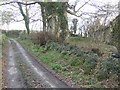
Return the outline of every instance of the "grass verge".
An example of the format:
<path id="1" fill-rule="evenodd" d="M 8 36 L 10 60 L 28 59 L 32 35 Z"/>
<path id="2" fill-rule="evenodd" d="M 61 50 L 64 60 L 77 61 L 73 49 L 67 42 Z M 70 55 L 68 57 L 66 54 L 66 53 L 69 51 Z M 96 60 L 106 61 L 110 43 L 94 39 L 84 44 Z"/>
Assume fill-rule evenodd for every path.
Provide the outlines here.
<path id="1" fill-rule="evenodd" d="M 97 66 L 94 70 L 93 69 L 89 75 L 87 73 L 87 76 L 84 72 L 85 70 L 81 67 L 83 67 L 82 58 L 78 58 L 78 57 L 72 54 L 70 55 L 64 55 L 61 53 L 55 50 L 47 50 L 46 52 L 46 48 L 42 47 L 38 46 L 40 45 L 35 45 L 30 41 L 32 40 L 23 40 L 19 39 L 20 42 L 31 52 L 41 60 L 42 60 L 42 62 L 50 66 L 54 71 L 58 73 L 64 77 L 66 81 L 72 83 L 72 85 L 77 85 L 78 87 L 89 88 L 95 87 L 99 88 L 108 87 L 116 87 L 116 83 L 106 83 L 110 81 L 106 80 L 99 81 L 97 78 L 98 68 Z M 70 63 L 71 61 L 76 61 L 71 63 Z M 85 69 L 90 69 L 86 67 L 85 67 Z M 75 63 L 80 62 L 77 64 Z M 85 64 L 87 64 L 86 62 Z M 113 79 L 115 79 L 114 77 Z"/>

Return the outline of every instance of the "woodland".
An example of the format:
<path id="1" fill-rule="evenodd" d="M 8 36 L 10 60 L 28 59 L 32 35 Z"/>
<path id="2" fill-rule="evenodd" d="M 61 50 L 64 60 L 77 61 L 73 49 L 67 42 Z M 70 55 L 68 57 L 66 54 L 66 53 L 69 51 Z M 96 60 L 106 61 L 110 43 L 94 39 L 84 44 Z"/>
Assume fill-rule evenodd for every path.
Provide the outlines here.
<path id="1" fill-rule="evenodd" d="M 1 28 L 0 31 L 2 32 L 1 37 L 3 48 L 3 50 L 6 45 L 6 41 L 10 38 L 12 38 L 18 41 L 30 52 L 37 57 L 46 65 L 47 65 L 58 74 L 68 83 L 73 87 L 86 88 L 119 88 L 120 84 L 120 2 L 117 3 L 117 5 L 108 4 L 104 4 L 100 5 L 94 3 L 90 0 L 85 1 L 82 5 L 78 5 L 82 0 L 76 0 L 71 5 L 68 1 L 59 2 L 59 0 L 52 2 L 52 0 L 43 1 L 35 0 L 5 0 L 0 2 L 0 7 L 7 8 L 0 11 L 1 15 L 0 18 L 0 22 L 1 26 L 6 25 L 8 28 L 6 29 Z M 10 23 L 14 22 L 24 22 L 25 30 L 19 30 L 19 26 L 17 30 L 6 30 L 10 28 L 9 27 Z M 87 4 L 97 9 L 95 12 L 87 12 L 83 9 Z M 32 29 L 32 23 L 36 23 L 43 27 L 38 30 Z M 70 22 L 68 16 L 70 15 L 73 17 L 71 21 L 71 25 L 68 23 Z M 79 24 L 79 18 L 81 18 L 80 25 Z M 32 83 L 30 87 L 35 87 Z M 20 20 L 18 16 L 22 17 Z M 32 9 L 37 8 L 34 10 Z"/>

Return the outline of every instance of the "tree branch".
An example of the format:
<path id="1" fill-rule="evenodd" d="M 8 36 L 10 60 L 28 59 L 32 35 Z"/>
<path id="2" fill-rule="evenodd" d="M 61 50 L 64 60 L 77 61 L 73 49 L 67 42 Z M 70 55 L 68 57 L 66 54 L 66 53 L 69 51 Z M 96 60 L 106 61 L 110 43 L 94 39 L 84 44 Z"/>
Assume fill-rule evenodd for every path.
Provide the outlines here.
<path id="1" fill-rule="evenodd" d="M 23 19 L 21 20 L 17 20 L 13 19 L 13 23 L 15 20 L 15 22 L 19 22 L 23 21 Z"/>
<path id="2" fill-rule="evenodd" d="M 77 12 L 87 4 L 88 4 L 90 0 L 86 2 L 76 11 L 74 12 Z"/>
<path id="3" fill-rule="evenodd" d="M 79 15 L 76 15 L 76 13 L 69 10 L 67 10 L 67 14 L 68 13 L 77 17 L 81 17 L 82 15 L 83 14 Z"/>
<path id="4" fill-rule="evenodd" d="M 31 23 L 37 22 L 38 21 L 42 21 L 43 23 L 43 20 L 39 19 L 34 20 L 36 19 L 30 19 L 32 20 Z"/>
<path id="5" fill-rule="evenodd" d="M 38 3 L 39 4 L 41 2 L 35 2 L 29 3 L 25 3 L 17 1 L 10 1 L 12 2 L 8 2 L 0 4 L 0 6 L 9 4 L 18 3 L 24 5 L 30 5 Z"/>

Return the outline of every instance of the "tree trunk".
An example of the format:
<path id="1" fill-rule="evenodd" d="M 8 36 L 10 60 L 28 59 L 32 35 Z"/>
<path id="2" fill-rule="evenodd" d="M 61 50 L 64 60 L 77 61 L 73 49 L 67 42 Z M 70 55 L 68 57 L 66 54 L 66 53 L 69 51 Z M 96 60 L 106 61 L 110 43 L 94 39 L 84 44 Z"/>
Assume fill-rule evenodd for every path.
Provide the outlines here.
<path id="1" fill-rule="evenodd" d="M 55 34 L 56 29 L 56 25 L 57 21 L 56 23 L 56 17 L 53 17 L 48 20 L 47 21 L 47 27 L 49 31 L 53 34 Z"/>
<path id="2" fill-rule="evenodd" d="M 67 15 L 66 10 L 62 10 L 64 11 L 60 13 L 59 12 L 58 19 L 59 17 L 58 22 L 60 22 L 60 23 L 61 35 L 60 33 L 61 41 L 62 43 L 69 38 L 68 26 Z M 62 4 L 63 8 L 66 8 L 66 3 L 62 3 L 63 5 Z"/>
<path id="3" fill-rule="evenodd" d="M 30 33 L 29 22 L 29 17 L 27 13 L 29 12 L 26 10 L 26 15 L 23 11 L 22 6 L 18 1 L 17 3 L 18 5 L 21 13 L 23 17 L 25 22 L 25 26 L 27 30 L 28 35 Z M 27 9 L 27 8 L 26 7 L 26 9 Z"/>
<path id="4" fill-rule="evenodd" d="M 45 6 L 43 4 L 39 4 L 41 5 L 41 10 L 43 23 L 43 31 L 46 32 L 46 22 L 47 24 L 46 17 Z"/>

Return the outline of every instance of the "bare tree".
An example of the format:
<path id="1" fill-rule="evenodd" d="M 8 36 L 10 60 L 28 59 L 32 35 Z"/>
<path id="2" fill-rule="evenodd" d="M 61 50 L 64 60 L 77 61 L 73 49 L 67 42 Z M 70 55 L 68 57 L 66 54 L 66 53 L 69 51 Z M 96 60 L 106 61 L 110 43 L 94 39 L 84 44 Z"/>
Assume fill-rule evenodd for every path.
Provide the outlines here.
<path id="1" fill-rule="evenodd" d="M 73 24 L 73 29 L 75 35 L 77 30 L 77 25 L 78 19 L 75 18 L 72 20 Z"/>
<path id="2" fill-rule="evenodd" d="M 29 22 L 30 22 L 29 19 L 27 5 L 26 8 L 26 15 L 24 12 L 22 6 L 23 5 L 18 2 L 17 5 L 18 3 L 19 9 L 24 19 L 26 28 L 27 30 L 28 35 L 30 33 Z"/>
<path id="3" fill-rule="evenodd" d="M 12 22 L 13 18 L 13 13 L 9 11 L 5 11 L 1 12 L 1 19 L 2 25 L 7 24 L 8 27 L 9 27 L 10 22 Z M 9 29 L 10 28 L 8 28 L 8 29 Z"/>

